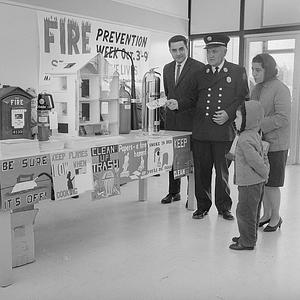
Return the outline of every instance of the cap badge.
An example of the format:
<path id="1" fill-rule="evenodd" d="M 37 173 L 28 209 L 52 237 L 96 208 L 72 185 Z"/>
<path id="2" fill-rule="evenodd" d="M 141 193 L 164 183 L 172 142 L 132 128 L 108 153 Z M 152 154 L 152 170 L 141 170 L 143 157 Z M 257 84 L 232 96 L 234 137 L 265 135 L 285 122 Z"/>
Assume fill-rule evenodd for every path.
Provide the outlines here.
<path id="1" fill-rule="evenodd" d="M 207 41 L 210 41 L 208 42 L 212 41 L 212 37 L 210 36 L 208 36 L 207 39 Z"/>
<path id="2" fill-rule="evenodd" d="M 206 73 L 209 73 L 210 69 L 206 69 Z"/>
<path id="3" fill-rule="evenodd" d="M 228 70 L 225 66 L 223 69 L 226 74 L 228 71 Z"/>
<path id="4" fill-rule="evenodd" d="M 232 80 L 231 77 L 228 76 L 226 79 L 227 82 L 230 83 L 231 83 Z"/>

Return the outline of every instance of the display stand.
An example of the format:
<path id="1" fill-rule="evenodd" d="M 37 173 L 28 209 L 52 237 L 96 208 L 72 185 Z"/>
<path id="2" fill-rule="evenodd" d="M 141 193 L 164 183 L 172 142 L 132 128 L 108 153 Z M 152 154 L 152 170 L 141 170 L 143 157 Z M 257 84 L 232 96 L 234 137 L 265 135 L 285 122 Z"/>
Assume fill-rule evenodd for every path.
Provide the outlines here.
<path id="1" fill-rule="evenodd" d="M 12 274 L 12 248 L 11 225 L 11 215 L 10 211 L 0 211 L 0 232 L 1 242 L 0 265 L 0 283 L 1 287 L 5 287 L 10 285 L 13 283 Z"/>
<path id="2" fill-rule="evenodd" d="M 148 200 L 148 184 L 147 179 L 140 179 L 139 182 L 139 187 L 138 200 L 140 201 L 144 201 Z"/>
<path id="3" fill-rule="evenodd" d="M 0 211 L 0 276 L 0 284 L 3 288 L 13 283 L 12 277 L 13 253 L 19 261 L 15 261 L 14 266 L 25 264 L 34 261 L 34 246 L 33 223 L 37 210 L 33 210 L 33 204 L 32 202 L 22 209 L 13 209 L 21 218 L 12 218 L 11 210 L 4 210 L 8 207 L 3 205 Z M 155 149 L 159 140 L 150 136 L 146 137 L 136 132 L 132 132 L 131 134 L 123 135 L 100 140 L 96 136 L 94 139 L 86 138 L 81 139 L 89 142 L 84 145 L 73 143 L 73 150 L 80 149 L 84 146 L 86 148 L 97 145 L 99 143 L 105 146 L 107 145 L 116 144 L 121 148 L 123 144 L 138 143 L 148 141 L 147 149 L 149 157 L 156 155 Z M 148 200 L 148 177 L 140 177 L 132 180 L 139 179 L 138 188 L 138 201 L 144 201 Z M 195 204 L 194 195 L 195 186 L 193 174 L 189 174 L 188 199 L 188 209 L 193 209 Z M 175 147 L 172 141 L 176 138 L 189 136 L 191 133 L 183 132 L 162 132 L 163 140 L 168 141 L 170 146 Z M 32 178 L 36 172 L 36 167 L 32 166 L 29 171 L 33 173 L 29 181 L 14 184 L 24 188 L 23 184 L 28 184 L 30 189 L 34 187 Z M 19 239 L 13 241 L 12 236 L 15 232 L 14 228 L 23 228 L 26 235 Z M 51 195 L 45 186 L 50 187 L 49 179 L 41 180 L 43 191 L 48 192 L 44 195 Z M 26 251 L 20 253 L 11 247 L 20 245 L 26 243 Z M 8 177 L 7 172 L 0 172 L 2 179 L 1 191 L 5 188 L 4 184 Z M 149 163 L 147 167 L 149 172 L 144 176 L 150 176 L 157 173 Z M 13 180 L 9 180 L 9 184 L 16 182 L 16 178 L 22 176 L 16 171 L 13 176 Z M 15 163 L 22 158 L 24 158 L 24 153 L 10 160 Z M 46 157 L 47 152 L 39 152 L 36 157 Z M 159 159 L 159 165 L 163 164 L 166 156 L 162 155 Z M 164 154 L 173 152 L 172 151 L 166 152 L 162 151 L 165 144 L 161 144 L 161 150 Z M 170 170 L 161 168 L 159 172 L 163 172 Z M 47 154 L 57 153 L 57 151 L 51 151 Z M 169 164 L 171 169 L 173 159 Z M 46 164 L 44 167 L 46 170 L 49 166 Z M 5 162 L 7 158 L 1 158 Z M 27 178 L 29 174 L 23 174 Z M 40 172 L 50 172 L 44 170 Z M 30 206 L 30 210 L 25 209 Z M 139 147 L 138 151 L 143 150 Z M 152 174 L 149 170 L 153 170 Z M 15 170 L 21 170 L 17 168 Z"/>
<path id="4" fill-rule="evenodd" d="M 187 209 L 190 210 L 195 210 L 196 205 L 195 196 L 195 182 L 194 173 L 191 173 L 187 175 L 188 177 L 188 191 L 187 198 L 188 204 Z"/>

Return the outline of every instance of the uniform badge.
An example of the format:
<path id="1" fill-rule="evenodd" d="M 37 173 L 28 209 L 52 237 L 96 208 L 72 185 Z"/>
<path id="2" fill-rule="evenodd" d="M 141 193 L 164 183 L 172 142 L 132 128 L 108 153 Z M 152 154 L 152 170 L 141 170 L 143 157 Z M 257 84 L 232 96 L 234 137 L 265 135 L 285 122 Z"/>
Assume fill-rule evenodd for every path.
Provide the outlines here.
<path id="1" fill-rule="evenodd" d="M 212 37 L 210 36 L 208 36 L 207 39 L 207 41 L 212 41 Z"/>
<path id="2" fill-rule="evenodd" d="M 228 76 L 226 79 L 228 83 L 231 83 L 232 80 L 231 77 Z"/>
<path id="3" fill-rule="evenodd" d="M 207 68 L 206 73 L 209 73 L 210 69 L 208 69 Z"/>
<path id="4" fill-rule="evenodd" d="M 225 66 L 223 69 L 226 74 L 228 71 L 228 70 Z"/>

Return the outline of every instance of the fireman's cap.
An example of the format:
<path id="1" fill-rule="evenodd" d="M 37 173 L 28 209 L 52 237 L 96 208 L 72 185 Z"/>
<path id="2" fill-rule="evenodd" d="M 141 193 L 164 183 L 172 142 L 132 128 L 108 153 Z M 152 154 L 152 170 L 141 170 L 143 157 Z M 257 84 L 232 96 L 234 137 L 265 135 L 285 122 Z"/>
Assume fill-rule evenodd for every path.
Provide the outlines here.
<path id="1" fill-rule="evenodd" d="M 204 48 L 205 49 L 216 47 L 223 46 L 227 47 L 227 45 L 230 39 L 227 35 L 223 34 L 209 34 L 204 37 L 204 41 L 206 45 Z"/>

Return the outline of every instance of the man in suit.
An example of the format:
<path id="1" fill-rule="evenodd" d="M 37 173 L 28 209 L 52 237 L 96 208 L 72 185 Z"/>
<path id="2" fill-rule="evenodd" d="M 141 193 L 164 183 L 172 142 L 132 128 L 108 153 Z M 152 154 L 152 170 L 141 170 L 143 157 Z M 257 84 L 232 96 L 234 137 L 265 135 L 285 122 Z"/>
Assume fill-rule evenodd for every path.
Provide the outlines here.
<path id="1" fill-rule="evenodd" d="M 195 192 L 197 200 L 197 209 L 193 214 L 193 219 L 202 219 L 208 212 L 212 204 L 211 186 L 212 176 L 212 169 L 214 166 L 216 175 L 215 186 L 215 204 L 219 214 L 226 220 L 233 220 L 234 218 L 230 211 L 232 204 L 228 182 L 228 168 L 230 163 L 225 156 L 229 151 L 235 135 L 233 124 L 238 106 L 245 101 L 248 96 L 248 88 L 246 72 L 244 68 L 240 66 L 226 61 L 225 58 L 229 37 L 223 34 L 209 34 L 204 37 L 207 51 L 207 59 L 208 63 L 202 71 L 197 75 L 196 84 L 198 88 L 198 98 L 191 95 L 186 97 L 186 99 L 173 100 L 169 100 L 167 104 L 169 109 L 181 111 L 193 106 L 196 111 L 193 124 L 192 139 L 192 148 L 194 161 L 195 179 Z"/>
<path id="2" fill-rule="evenodd" d="M 191 86 L 191 80 L 196 72 L 200 70 L 205 65 L 198 61 L 188 57 L 188 50 L 187 39 L 181 35 L 176 35 L 169 39 L 168 43 L 171 56 L 174 60 L 163 67 L 163 78 L 165 94 L 168 99 L 178 99 L 183 98 L 188 91 L 190 92 Z M 192 131 L 193 109 L 188 109 L 180 113 L 176 113 L 167 108 L 166 107 L 165 116 L 165 130 L 186 131 Z M 180 179 L 174 179 L 173 170 L 169 172 L 169 191 L 166 197 L 161 200 L 161 204 L 166 204 L 180 200 Z"/>

